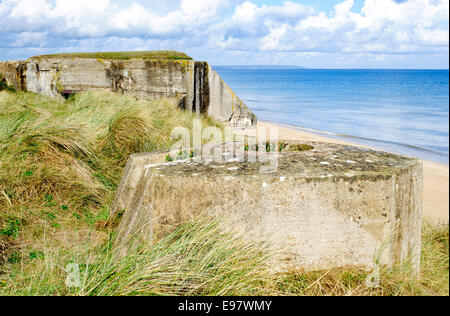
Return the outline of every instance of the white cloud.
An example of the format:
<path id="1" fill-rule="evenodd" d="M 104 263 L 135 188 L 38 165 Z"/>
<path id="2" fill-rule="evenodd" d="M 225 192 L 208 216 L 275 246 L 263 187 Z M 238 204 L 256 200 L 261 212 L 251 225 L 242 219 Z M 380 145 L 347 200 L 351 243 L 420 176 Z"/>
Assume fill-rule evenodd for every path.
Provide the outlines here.
<path id="1" fill-rule="evenodd" d="M 274 6 L 270 6 L 264 5 L 260 7 L 250 1 L 247 1 L 242 4 L 237 6 L 233 18 L 233 20 L 242 22 L 246 22 L 258 20 L 269 19 L 277 20 L 290 19 L 296 19 L 313 14 L 314 10 L 307 6 L 290 1 L 283 2 L 283 5 Z"/>
<path id="2" fill-rule="evenodd" d="M 282 1 L 277 5 L 259 5 L 255 0 L 169 0 L 156 3 L 152 0 L 80 0 L 76 1 L 56 0 L 0 0 L 0 58 L 5 60 L 4 54 L 15 57 L 18 53 L 18 48 L 22 48 L 21 54 L 35 51 L 117 49 L 160 49 L 171 48 L 201 53 L 203 59 L 210 59 L 219 54 L 223 55 L 217 61 L 229 56 L 229 63 L 237 57 L 235 52 L 246 51 L 248 58 L 247 63 L 255 62 L 255 56 L 275 62 L 278 55 L 288 54 L 329 61 L 327 54 L 336 61 L 346 60 L 345 55 L 354 54 L 354 60 L 373 60 L 380 63 L 389 61 L 386 56 L 401 55 L 412 64 L 424 56 L 432 54 L 448 57 L 449 33 L 449 0 L 413 0 L 405 1 L 383 0 L 366 0 L 361 12 L 353 12 L 354 0 L 343 0 L 330 12 L 317 12 L 312 8 L 293 1 Z M 448 66 L 448 60 L 441 65 Z"/>
<path id="3" fill-rule="evenodd" d="M 292 4 L 285 3 L 285 7 L 257 7 L 249 1 L 237 7 L 233 20 L 250 21 L 246 25 L 259 30 L 260 36 L 255 39 L 255 32 L 235 32 L 235 38 L 241 37 L 240 41 L 229 41 L 233 46 L 229 49 L 235 49 L 239 47 L 250 47 L 261 50 L 280 51 L 319 52 L 368 53 L 405 54 L 429 52 L 448 52 L 448 17 L 449 9 L 447 0 L 412 0 L 400 3 L 389 0 L 366 0 L 362 10 L 359 14 L 352 11 L 354 0 L 345 0 L 337 5 L 331 14 L 309 12 L 305 10 L 294 10 L 289 8 Z M 287 16 L 287 12 L 298 19 L 279 19 Z M 233 30 L 233 23 L 230 23 L 229 29 Z M 241 24 L 235 22 L 234 26 Z M 245 27 L 240 26 L 244 31 Z"/>
<path id="4" fill-rule="evenodd" d="M 288 31 L 288 26 L 285 24 L 271 28 L 270 29 L 270 34 L 268 35 L 262 39 L 262 44 L 261 49 L 264 50 L 287 50 L 291 49 L 288 43 L 281 43 L 281 41 Z"/>
<path id="5" fill-rule="evenodd" d="M 120 1 L 106 0 L 79 0 L 75 1 L 57 0 L 4 0 L 0 5 L 0 26 L 5 31 L 17 33 L 44 30 L 53 34 L 68 37 L 98 37 L 125 32 L 126 36 L 164 35 L 183 32 L 196 26 L 203 26 L 219 16 L 219 10 L 229 2 L 221 0 L 181 0 L 175 9 L 161 15 L 157 10 L 153 10 L 152 1 L 146 1 L 142 3 L 134 2 L 124 6 L 119 5 Z"/>
<path id="6" fill-rule="evenodd" d="M 211 19 L 217 17 L 220 9 L 228 5 L 228 1 L 220 0 L 181 0 L 181 10 L 185 16 L 187 21 L 193 21 L 197 23 L 207 22 Z"/>
<path id="7" fill-rule="evenodd" d="M 256 19 L 257 9 L 258 11 L 258 6 L 249 1 L 247 1 L 241 5 L 238 5 L 235 11 L 235 13 L 233 17 L 233 20 L 244 22 L 254 21 Z"/>

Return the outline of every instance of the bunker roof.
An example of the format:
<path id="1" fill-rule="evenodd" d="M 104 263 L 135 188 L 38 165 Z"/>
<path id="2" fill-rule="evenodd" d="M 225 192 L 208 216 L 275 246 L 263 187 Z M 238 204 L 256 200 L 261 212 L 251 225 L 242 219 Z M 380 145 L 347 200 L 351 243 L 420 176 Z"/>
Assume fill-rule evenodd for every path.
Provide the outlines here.
<path id="1" fill-rule="evenodd" d="M 112 59 L 120 60 L 139 59 L 151 59 L 174 60 L 191 60 L 193 59 L 186 54 L 181 52 L 164 50 L 158 51 L 143 51 L 121 52 L 108 52 L 66 53 L 51 54 L 45 55 L 33 56 L 36 58 L 89 58 Z"/>

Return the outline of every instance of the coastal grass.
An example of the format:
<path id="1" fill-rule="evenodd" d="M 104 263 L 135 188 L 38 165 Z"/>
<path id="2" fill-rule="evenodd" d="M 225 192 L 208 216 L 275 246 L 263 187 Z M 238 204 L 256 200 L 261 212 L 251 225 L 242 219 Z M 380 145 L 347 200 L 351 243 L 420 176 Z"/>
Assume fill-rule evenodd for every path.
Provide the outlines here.
<path id="1" fill-rule="evenodd" d="M 45 236 L 57 245 L 70 242 L 57 237 L 63 232 L 75 232 L 81 229 L 94 230 L 109 218 L 109 208 L 126 162 L 132 153 L 167 149 L 175 142 L 170 137 L 172 129 L 179 126 L 191 128 L 194 114 L 179 110 L 175 99 L 164 99 L 153 101 L 137 100 L 131 97 L 105 92 L 88 92 L 79 94 L 66 101 L 24 92 L 9 93 L 0 91 L 0 258 L 7 261 L 17 261 L 17 252 L 10 250 L 17 247 L 32 252 L 43 252 Z M 209 126 L 214 125 L 213 121 L 205 117 L 202 124 Z"/>
<path id="2" fill-rule="evenodd" d="M 245 242 L 237 236 L 224 233 L 216 222 L 205 219 L 183 225 L 171 234 L 148 247 L 133 248 L 123 257 L 114 257 L 114 252 L 109 243 L 100 247 L 77 252 L 53 248 L 44 250 L 41 258 L 25 261 L 20 265 L 6 265 L 5 272 L 6 278 L 0 277 L 3 287 L 0 286 L 0 295 L 58 295 L 91 296 L 184 295 L 188 296 L 209 295 L 256 295 L 264 292 L 263 284 L 267 281 L 268 270 L 264 263 L 266 258 L 263 254 L 264 250 L 260 244 Z M 72 287 L 67 286 L 67 271 L 74 262 L 80 270 L 70 270 L 79 282 Z"/>
<path id="3" fill-rule="evenodd" d="M 87 58 L 110 59 L 121 60 L 140 59 L 153 60 L 151 59 L 172 60 L 191 60 L 193 59 L 184 53 L 175 51 L 163 50 L 158 51 L 141 51 L 119 52 L 97 52 L 75 53 L 63 53 L 43 55 L 35 56 L 37 58 L 46 58 L 50 57 L 65 58 Z"/>
<path id="4" fill-rule="evenodd" d="M 168 99 L 152 101 L 137 100 L 131 97 L 104 92 L 88 92 L 73 96 L 65 101 L 23 92 L 10 93 L 0 91 L 0 295 L 71 295 L 78 296 L 131 295 L 408 295 L 449 295 L 449 225 L 424 224 L 421 275 L 417 279 L 407 264 L 391 269 L 382 268 L 378 287 L 367 286 L 366 282 L 371 272 L 350 269 L 282 274 L 270 274 L 270 253 L 263 244 L 245 241 L 239 234 L 225 233 L 217 222 L 201 219 L 182 225 L 174 232 L 153 244 L 130 249 L 125 257 L 114 257 L 114 229 L 106 225 L 109 215 L 109 209 L 123 169 L 130 154 L 169 148 L 173 142 L 169 135 L 175 126 L 191 127 L 195 115 L 177 110 L 177 100 Z M 203 118 L 203 126 L 218 125 L 211 119 Z"/>
<path id="5" fill-rule="evenodd" d="M 367 280 L 371 277 L 371 272 L 352 269 L 337 269 L 328 271 L 300 272 L 285 274 L 272 274 L 269 269 L 270 253 L 261 244 L 248 242 L 236 235 L 225 233 L 215 221 L 200 220 L 180 226 L 176 231 L 150 246 L 135 248 L 122 257 L 114 257 L 113 237 L 102 246 L 81 248 L 77 251 L 65 248 L 45 248 L 42 253 L 30 253 L 28 257 L 18 262 L 4 264 L 0 272 L 0 295 L 79 296 L 242 296 L 417 296 L 449 296 L 448 249 L 448 225 L 427 225 L 424 229 L 424 244 L 420 276 L 416 278 L 408 264 L 389 269 L 382 267 L 379 277 L 379 283 L 376 287 L 368 286 Z M 74 276 L 79 280 L 78 284 L 73 281 Z M 72 264 L 76 264 L 77 269 L 70 268 Z"/>

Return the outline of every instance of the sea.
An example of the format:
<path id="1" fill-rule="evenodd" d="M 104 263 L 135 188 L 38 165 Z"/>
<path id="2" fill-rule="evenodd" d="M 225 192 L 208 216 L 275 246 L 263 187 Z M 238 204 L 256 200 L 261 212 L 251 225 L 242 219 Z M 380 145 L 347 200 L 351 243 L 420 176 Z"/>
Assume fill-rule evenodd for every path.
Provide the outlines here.
<path id="1" fill-rule="evenodd" d="M 214 68 L 232 89 L 261 120 L 287 125 L 299 129 L 338 139 L 344 139 L 383 150 L 449 165 L 449 70 L 346 70 L 306 69 L 283 67 L 279 69 L 263 67 L 218 66 Z"/>

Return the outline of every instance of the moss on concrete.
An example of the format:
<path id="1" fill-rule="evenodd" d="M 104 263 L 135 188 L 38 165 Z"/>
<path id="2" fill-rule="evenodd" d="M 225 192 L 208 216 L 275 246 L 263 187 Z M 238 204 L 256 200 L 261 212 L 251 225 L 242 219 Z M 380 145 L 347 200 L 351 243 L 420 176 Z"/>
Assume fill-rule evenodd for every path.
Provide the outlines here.
<path id="1" fill-rule="evenodd" d="M 184 53 L 175 51 L 167 51 L 145 51 L 123 52 L 104 52 L 82 53 L 64 53 L 54 54 L 35 56 L 35 58 L 50 58 L 48 57 L 63 58 L 65 57 L 70 58 L 95 58 L 99 60 L 108 59 L 126 60 L 135 59 L 150 59 L 173 60 L 191 60 L 193 59 Z"/>
<path id="2" fill-rule="evenodd" d="M 281 152 L 296 152 L 309 151 L 314 149 L 314 147 L 308 144 L 296 144 L 284 142 L 283 142 L 279 144 L 278 145 L 278 151 Z M 265 147 L 265 151 L 269 153 L 270 152 L 276 152 L 277 150 L 277 144 L 275 143 L 271 143 L 267 142 L 263 144 L 263 147 Z M 260 145 L 258 144 L 248 145 L 250 144 L 245 144 L 244 146 L 244 150 L 247 151 L 254 151 L 258 152 L 260 149 Z"/>

